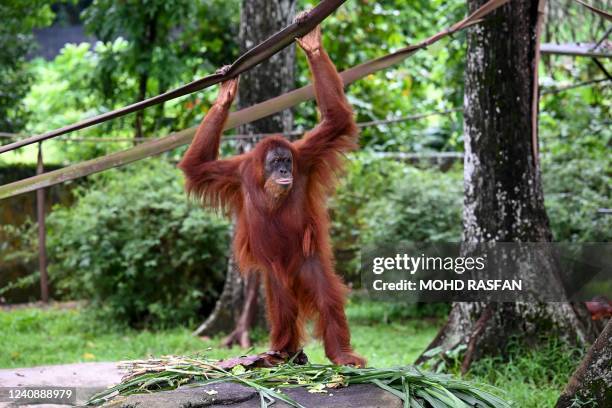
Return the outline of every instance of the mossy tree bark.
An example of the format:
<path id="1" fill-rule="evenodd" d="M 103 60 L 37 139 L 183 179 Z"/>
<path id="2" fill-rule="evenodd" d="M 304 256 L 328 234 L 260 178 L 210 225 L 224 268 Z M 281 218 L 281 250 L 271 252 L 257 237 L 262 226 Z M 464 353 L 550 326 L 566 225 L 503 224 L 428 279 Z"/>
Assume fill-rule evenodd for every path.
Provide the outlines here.
<path id="1" fill-rule="evenodd" d="M 608 407 L 612 406 L 612 320 L 609 320 L 605 328 L 594 343 L 585 357 L 570 379 L 566 387 L 556 405 L 556 408 L 568 408 L 580 406 Z"/>
<path id="2" fill-rule="evenodd" d="M 244 348 L 251 346 L 250 329 L 257 322 L 264 323 L 263 311 L 265 310 L 260 292 L 260 278 L 258 272 L 250 271 L 245 279 L 242 278 L 234 261 L 230 259 L 224 290 L 211 316 L 195 333 L 201 335 L 209 335 L 221 331 L 232 331 L 223 341 L 223 345 L 228 346 L 237 344 Z M 290 91 L 294 86 L 295 46 L 291 45 L 259 65 L 241 75 L 237 103 L 239 110 Z M 295 0 L 242 0 L 240 34 L 241 54 L 291 23 L 295 14 Z M 293 123 L 293 113 L 288 109 L 281 112 L 238 127 L 238 134 L 282 133 L 291 131 Z M 239 147 L 243 151 L 250 149 L 254 141 L 247 140 Z"/>
<path id="3" fill-rule="evenodd" d="M 544 203 L 539 167 L 537 161 L 537 61 L 539 2 L 535 0 L 514 0 L 496 11 L 483 23 L 469 29 L 464 102 L 464 140 L 465 144 L 464 175 L 463 252 L 469 252 L 470 244 L 486 242 L 546 242 L 552 239 Z M 465 347 L 461 371 L 466 372 L 474 360 L 486 355 L 498 355 L 506 349 L 509 340 L 516 339 L 528 342 L 537 341 L 544 337 L 560 337 L 571 343 L 584 343 L 594 340 L 596 333 L 583 304 L 526 302 L 522 303 L 496 303 L 466 302 L 454 304 L 446 324 L 427 349 L 439 348 L 445 352 Z M 562 288 L 553 254 L 543 252 L 536 257 L 513 254 L 508 260 L 526 283 L 538 284 L 545 288 Z M 471 12 L 487 0 L 467 0 Z M 422 362 L 430 358 L 423 355 L 416 362 Z"/>

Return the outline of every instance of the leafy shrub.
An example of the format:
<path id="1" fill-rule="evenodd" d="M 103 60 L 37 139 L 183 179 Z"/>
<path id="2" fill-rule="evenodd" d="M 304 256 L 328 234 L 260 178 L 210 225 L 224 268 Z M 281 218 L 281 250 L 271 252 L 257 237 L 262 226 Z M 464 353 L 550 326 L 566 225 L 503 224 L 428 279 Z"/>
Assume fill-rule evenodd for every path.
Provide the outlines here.
<path id="1" fill-rule="evenodd" d="M 610 124 L 610 98 L 606 96 L 605 87 L 581 87 L 570 92 L 544 97 L 542 107 L 541 124 L 542 166 L 545 202 L 555 240 L 577 242 L 609 242 L 612 238 L 612 216 L 597 213 L 599 208 L 610 208 L 612 192 L 610 150 L 612 142 L 612 128 Z"/>
<path id="2" fill-rule="evenodd" d="M 343 274 L 349 283 L 358 281 L 359 260 L 358 252 L 362 242 L 362 233 L 367 230 L 368 218 L 376 215 L 368 212 L 365 203 L 374 198 L 387 197 L 391 191 L 391 185 L 389 181 L 400 175 L 404 166 L 400 163 L 394 161 L 377 159 L 367 154 L 355 154 L 346 162 L 347 170 L 341 179 L 335 195 L 331 199 L 329 206 L 332 221 L 331 235 L 336 258 L 338 271 Z"/>
<path id="3" fill-rule="evenodd" d="M 182 190 L 179 173 L 167 163 L 152 163 L 132 166 L 127 170 L 99 175 L 90 188 L 77 190 L 78 204 L 71 208 L 58 208 L 49 218 L 51 263 L 51 276 L 57 291 L 69 297 L 90 299 L 99 310 L 134 325 L 167 325 L 177 322 L 183 323 L 211 305 L 218 293 L 225 271 L 227 244 L 227 222 L 219 219 L 187 201 Z M 458 167 L 444 173 L 434 168 L 421 169 L 405 163 L 377 158 L 365 152 L 351 156 L 347 164 L 347 171 L 330 203 L 332 222 L 332 238 L 339 271 L 349 283 L 359 287 L 359 250 L 363 245 L 393 243 L 401 240 L 439 242 L 459 241 L 461 236 L 462 174 Z M 607 206 L 610 186 L 605 157 L 597 160 L 555 153 L 543 160 L 545 197 L 555 241 L 606 241 L 610 239 L 610 218 L 596 215 L 597 208 Z"/>
<path id="4" fill-rule="evenodd" d="M 38 247 L 37 225 L 28 219 L 20 225 L 0 224 L 0 304 L 5 303 L 21 302 L 30 300 L 32 293 L 38 295 L 40 275 L 36 263 L 36 256 Z"/>
<path id="5" fill-rule="evenodd" d="M 428 242 L 458 242 L 461 238 L 462 220 L 463 176 L 459 165 L 444 173 L 435 168 L 417 168 L 409 164 L 376 158 L 365 151 L 351 157 L 347 167 L 347 172 L 331 202 L 332 228 L 332 238 L 337 259 L 337 268 L 349 283 L 359 286 L 359 249 L 366 245 L 382 245 L 401 241 Z M 597 214 L 597 209 L 610 207 L 610 186 L 609 159 L 604 155 L 580 155 L 570 149 L 547 154 L 542 162 L 545 200 L 554 240 L 560 242 L 608 242 L 612 237 L 612 217 Z"/>
<path id="6" fill-rule="evenodd" d="M 608 159 L 602 160 L 582 159 L 564 160 L 544 163 L 545 168 L 543 175 L 545 202 L 547 211 L 551 224 L 554 240 L 562 242 L 609 242 L 612 238 L 612 217 L 605 214 L 598 214 L 598 208 L 610 208 L 610 167 Z"/>
<path id="7" fill-rule="evenodd" d="M 367 205 L 367 211 L 371 214 L 367 224 L 368 230 L 364 237 L 364 244 L 374 244 L 395 243 L 399 241 L 428 242 L 458 242 L 461 237 L 461 219 L 463 184 L 461 172 L 456 170 L 442 172 L 436 169 L 419 169 L 406 164 L 399 175 L 390 181 L 391 187 L 390 194 L 372 201 Z"/>
<path id="8" fill-rule="evenodd" d="M 461 174 L 456 171 L 444 173 L 434 169 L 418 169 L 411 165 L 393 160 L 376 158 L 367 152 L 352 155 L 347 165 L 347 173 L 343 178 L 330 204 L 332 223 L 332 239 L 337 260 L 337 269 L 350 284 L 359 286 L 359 249 L 364 245 L 372 244 L 379 245 L 400 240 L 435 241 L 441 242 L 456 241 L 460 238 L 461 224 L 461 201 L 462 187 Z"/>
<path id="9" fill-rule="evenodd" d="M 160 161 L 150 161 L 124 170 L 106 173 L 97 177 L 89 188 L 76 190 L 77 202 L 73 207 L 57 207 L 49 218 L 50 276 L 58 292 L 66 297 L 89 299 L 94 309 L 109 317 L 126 322 L 133 326 L 167 326 L 186 323 L 212 304 L 217 297 L 225 275 L 228 244 L 228 223 L 216 217 L 188 201 L 184 194 L 180 175 L 171 165 Z"/>

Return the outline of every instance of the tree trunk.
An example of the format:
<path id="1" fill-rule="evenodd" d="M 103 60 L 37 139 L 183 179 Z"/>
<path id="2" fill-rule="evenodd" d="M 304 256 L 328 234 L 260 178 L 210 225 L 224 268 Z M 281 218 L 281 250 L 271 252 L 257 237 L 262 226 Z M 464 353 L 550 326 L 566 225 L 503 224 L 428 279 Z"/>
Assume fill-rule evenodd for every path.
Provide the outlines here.
<path id="1" fill-rule="evenodd" d="M 282 51 L 274 55 L 264 62 L 244 73 L 241 77 L 238 98 L 238 108 L 244 108 L 294 89 L 295 52 L 295 46 L 291 45 Z M 242 0 L 240 34 L 241 54 L 292 22 L 295 12 L 296 0 Z M 291 132 L 293 121 L 293 115 L 290 109 L 281 112 L 244 125 L 239 128 L 238 133 L 245 134 L 252 133 Z"/>
<path id="2" fill-rule="evenodd" d="M 485 242 L 546 242 L 552 239 L 545 209 L 539 168 L 537 160 L 537 115 L 537 78 L 535 70 L 538 57 L 538 25 L 539 17 L 537 0 L 515 0 L 503 6 L 483 23 L 469 29 L 467 61 L 465 74 L 464 123 L 465 156 L 464 163 L 463 253 L 469 253 L 471 244 Z M 502 353 L 511 337 L 536 342 L 543 333 L 548 337 L 559 336 L 571 343 L 592 341 L 597 336 L 583 304 L 555 303 L 492 303 L 472 302 L 454 304 L 446 324 L 427 349 L 439 348 L 445 352 L 460 347 L 465 350 L 461 372 L 467 371 L 474 360 L 484 356 Z M 516 254 L 507 259 L 525 282 L 543 284 L 543 290 L 550 288 L 562 290 L 554 255 L 543 251 L 538 257 Z M 467 0 L 470 12 L 484 4 L 487 0 Z M 429 357 L 422 355 L 416 362 L 424 362 Z"/>
<path id="3" fill-rule="evenodd" d="M 228 332 L 232 330 L 239 315 L 240 307 L 244 303 L 243 282 L 232 255 L 228 256 L 228 266 L 223 290 L 212 312 L 206 320 L 194 331 L 193 335 L 204 336 L 213 335 L 222 332 Z"/>
<path id="4" fill-rule="evenodd" d="M 144 110 L 141 110 L 136 113 L 134 125 L 135 131 L 134 138 L 140 138 L 144 137 L 143 127 L 144 123 Z M 148 79 L 148 74 L 144 73 L 139 76 L 139 87 L 138 92 L 137 101 L 141 101 L 146 99 L 146 94 Z M 138 142 L 134 142 L 135 146 Z"/>
<path id="5" fill-rule="evenodd" d="M 255 322 L 266 322 L 262 315 L 265 308 L 261 301 L 263 294 L 259 289 L 260 283 L 258 272 L 250 271 L 245 279 L 241 278 L 233 261 L 231 260 L 223 293 L 218 302 L 212 315 L 195 333 L 200 334 L 213 334 L 219 331 L 227 331 L 229 324 L 234 330 L 221 342 L 225 347 L 237 344 L 244 348 L 251 347 L 250 330 Z M 289 91 L 294 88 L 295 46 L 292 45 L 261 64 L 241 75 L 238 96 L 238 108 L 244 108 Z M 292 22 L 295 11 L 295 0 L 242 0 L 240 33 L 241 53 L 246 51 Z M 291 131 L 293 116 L 291 110 L 286 110 L 279 113 L 242 126 L 238 130 L 239 134 L 278 133 Z M 242 152 L 249 150 L 253 143 L 246 141 L 239 148 Z"/>
<path id="6" fill-rule="evenodd" d="M 587 406 L 583 403 L 589 402 L 589 406 L 598 407 L 612 407 L 612 320 L 609 320 L 606 326 L 570 379 L 566 387 L 556 405 L 556 408 L 569 408 L 579 406 Z M 582 402 L 576 404 L 573 402 Z"/>
<path id="7" fill-rule="evenodd" d="M 159 12 L 157 12 L 147 21 L 146 30 L 146 35 L 144 38 L 144 44 L 140 45 L 141 50 L 147 50 L 148 53 L 146 58 L 149 65 L 151 64 L 153 51 L 157 37 L 157 25 L 159 17 Z M 141 101 L 147 98 L 147 88 L 149 77 L 148 71 L 146 71 L 139 75 L 138 80 L 138 92 L 137 101 Z M 144 138 L 144 110 L 140 110 L 136 113 L 135 120 L 135 138 Z M 136 146 L 137 142 L 134 143 Z"/>

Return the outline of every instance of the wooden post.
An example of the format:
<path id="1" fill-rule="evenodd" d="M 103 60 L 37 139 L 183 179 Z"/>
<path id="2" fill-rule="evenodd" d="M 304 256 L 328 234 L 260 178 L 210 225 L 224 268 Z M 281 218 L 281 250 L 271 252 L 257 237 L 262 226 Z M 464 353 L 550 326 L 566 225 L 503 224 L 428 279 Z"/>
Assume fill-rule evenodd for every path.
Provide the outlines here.
<path id="1" fill-rule="evenodd" d="M 48 276 L 47 271 L 46 239 L 45 216 L 45 192 L 44 188 L 39 188 L 36 192 L 37 215 L 38 225 L 39 262 L 40 279 L 41 299 L 43 303 L 48 303 L 49 299 Z M 37 168 L 36 173 L 39 175 L 44 172 L 44 168 L 42 150 L 42 142 L 38 142 L 38 151 Z"/>
<path id="2" fill-rule="evenodd" d="M 534 68 L 532 90 L 532 107 L 531 118 L 532 122 L 531 126 L 532 136 L 532 154 L 535 167 L 539 166 L 539 151 L 538 128 L 539 98 L 539 65 L 541 54 L 541 38 L 546 8 L 546 0 L 538 0 L 537 19 L 535 29 L 535 43 Z"/>

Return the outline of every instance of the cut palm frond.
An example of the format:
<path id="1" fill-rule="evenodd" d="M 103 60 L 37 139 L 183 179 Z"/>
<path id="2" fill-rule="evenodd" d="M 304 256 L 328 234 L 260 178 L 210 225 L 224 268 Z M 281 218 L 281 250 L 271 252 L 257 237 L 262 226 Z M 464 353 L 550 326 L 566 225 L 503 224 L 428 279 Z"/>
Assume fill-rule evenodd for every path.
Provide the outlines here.
<path id="1" fill-rule="evenodd" d="M 123 379 L 121 383 L 92 397 L 87 404 L 94 405 L 101 404 L 119 395 L 127 395 L 173 389 L 185 384 L 210 384 L 224 382 L 234 382 L 256 389 L 260 396 L 261 406 L 265 407 L 275 400 L 280 400 L 294 407 L 303 407 L 280 390 L 284 388 L 305 387 L 313 392 L 323 392 L 356 384 L 373 384 L 401 399 L 404 403 L 404 407 L 417 408 L 466 408 L 471 407 L 494 408 L 510 408 L 510 404 L 495 394 L 499 391 L 489 386 L 456 379 L 449 375 L 429 373 L 412 366 L 379 369 L 375 368 L 359 368 L 318 364 L 296 365 L 290 363 L 268 368 L 259 368 L 247 369 L 242 365 L 238 365 L 229 370 L 220 367 L 219 361 L 196 357 L 192 358 L 187 357 L 167 356 L 163 358 L 128 362 L 123 365 L 131 371 Z"/>

